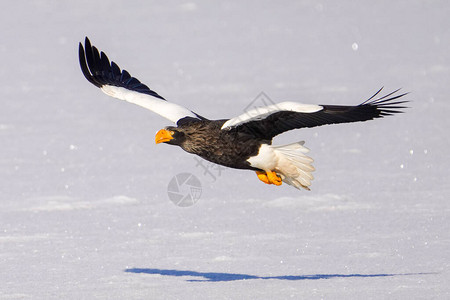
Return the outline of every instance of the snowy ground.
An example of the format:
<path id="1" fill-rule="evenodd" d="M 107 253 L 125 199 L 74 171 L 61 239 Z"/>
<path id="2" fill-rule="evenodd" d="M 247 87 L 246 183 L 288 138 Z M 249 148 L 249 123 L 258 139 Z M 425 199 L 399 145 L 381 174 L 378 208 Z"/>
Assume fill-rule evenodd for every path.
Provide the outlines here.
<path id="1" fill-rule="evenodd" d="M 9 1 L 0 11 L 1 36 L 0 101 L 0 299 L 9 299 L 331 299 L 450 299 L 449 155 L 450 71 L 450 5 L 445 1 L 295 1 L 279 3 L 262 1 L 228 2 L 72 1 Z M 317 169 L 311 192 L 298 191 L 289 186 L 273 187 L 260 183 L 253 172 L 216 168 L 183 152 L 179 148 L 154 144 L 154 133 L 169 122 L 143 109 L 107 97 L 84 79 L 78 67 L 77 46 L 86 36 L 112 59 L 164 96 L 210 118 L 231 117 L 241 113 L 262 91 L 275 102 L 286 100 L 326 104 L 358 104 L 382 86 L 388 91 L 402 87 L 412 102 L 405 114 L 372 122 L 299 130 L 277 137 L 276 144 L 305 140 Z M 174 176 L 187 171 L 199 179 L 203 189 L 197 204 L 186 208 L 176 206 L 168 199 L 167 186 Z"/>

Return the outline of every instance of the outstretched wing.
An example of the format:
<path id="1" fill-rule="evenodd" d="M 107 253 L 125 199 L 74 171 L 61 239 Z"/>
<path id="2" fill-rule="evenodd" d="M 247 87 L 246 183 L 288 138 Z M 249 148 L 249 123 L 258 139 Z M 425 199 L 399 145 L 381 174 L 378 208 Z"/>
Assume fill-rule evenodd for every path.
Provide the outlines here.
<path id="1" fill-rule="evenodd" d="M 161 96 L 137 79 L 133 77 L 125 70 L 121 70 L 117 64 L 112 61 L 110 62 L 107 56 L 102 51 L 100 54 L 96 47 L 92 46 L 87 36 L 85 39 L 85 49 L 81 43 L 79 45 L 79 60 L 82 71 L 87 80 L 99 88 L 108 95 L 143 107 L 152 111 L 162 116 L 175 123 L 185 118 L 190 118 L 205 119 L 186 108 L 176 104 L 168 102 Z"/>
<path id="2" fill-rule="evenodd" d="M 319 126 L 329 124 L 346 123 L 364 121 L 370 120 L 402 112 L 401 109 L 405 108 L 402 104 L 409 101 L 395 101 L 407 93 L 395 95 L 399 90 L 390 93 L 384 96 L 377 98 L 375 97 L 382 91 L 382 87 L 374 95 L 364 102 L 356 106 L 324 105 L 311 105 L 292 102 L 284 102 L 277 104 L 252 110 L 229 120 L 223 124 L 222 129 L 227 130 L 234 129 L 247 132 L 264 139 L 271 139 L 275 136 L 283 132 L 294 129 Z"/>

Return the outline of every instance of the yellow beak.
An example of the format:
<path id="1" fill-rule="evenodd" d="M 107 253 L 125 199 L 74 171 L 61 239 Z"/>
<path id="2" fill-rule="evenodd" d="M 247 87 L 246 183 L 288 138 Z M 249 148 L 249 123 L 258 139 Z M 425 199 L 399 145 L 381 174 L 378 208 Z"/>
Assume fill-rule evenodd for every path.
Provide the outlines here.
<path id="1" fill-rule="evenodd" d="M 160 129 L 156 134 L 155 139 L 155 143 L 157 144 L 165 142 L 167 142 L 173 139 L 173 136 L 171 136 L 175 133 L 172 131 L 171 131 L 164 129 Z"/>

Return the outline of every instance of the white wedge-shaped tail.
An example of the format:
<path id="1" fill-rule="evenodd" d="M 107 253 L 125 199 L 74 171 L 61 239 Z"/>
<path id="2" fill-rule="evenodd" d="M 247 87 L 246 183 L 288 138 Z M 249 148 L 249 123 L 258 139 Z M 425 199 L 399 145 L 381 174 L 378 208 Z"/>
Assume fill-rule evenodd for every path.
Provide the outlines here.
<path id="1" fill-rule="evenodd" d="M 252 167 L 258 168 L 267 172 L 275 171 L 282 179 L 282 181 L 299 189 L 302 188 L 308 190 L 314 177 L 311 173 L 316 169 L 312 165 L 313 159 L 305 154 L 309 152 L 309 149 L 303 146 L 305 141 L 303 141 L 285 145 L 275 146 L 262 144 L 257 155 L 251 157 L 247 160 Z"/>
<path id="2" fill-rule="evenodd" d="M 278 163 L 275 170 L 282 177 L 282 181 L 299 189 L 302 188 L 308 190 L 312 180 L 314 179 L 312 173 L 315 169 L 312 165 L 313 159 L 305 154 L 309 152 L 309 149 L 303 146 L 305 141 L 302 141 L 286 145 L 276 146 L 271 146 L 278 157 Z"/>

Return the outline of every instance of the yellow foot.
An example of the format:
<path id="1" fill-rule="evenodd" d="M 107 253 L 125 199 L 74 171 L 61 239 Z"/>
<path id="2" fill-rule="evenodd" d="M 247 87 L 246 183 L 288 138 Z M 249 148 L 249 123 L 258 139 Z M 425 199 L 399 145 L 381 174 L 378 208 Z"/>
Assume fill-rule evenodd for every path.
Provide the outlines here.
<path id="1" fill-rule="evenodd" d="M 258 179 L 267 184 L 272 184 L 269 181 L 268 176 L 267 178 L 266 172 L 262 171 L 256 171 L 256 172 Z"/>
<path id="2" fill-rule="evenodd" d="M 282 184 L 282 179 L 273 171 L 267 172 L 267 173 L 263 171 L 256 171 L 258 178 L 259 179 L 265 183 L 268 184 L 274 184 L 278 186 Z"/>
<path id="3" fill-rule="evenodd" d="M 270 172 L 268 172 L 267 175 L 269 182 L 278 186 L 282 184 L 282 179 L 275 173 L 277 172 L 272 171 Z"/>

